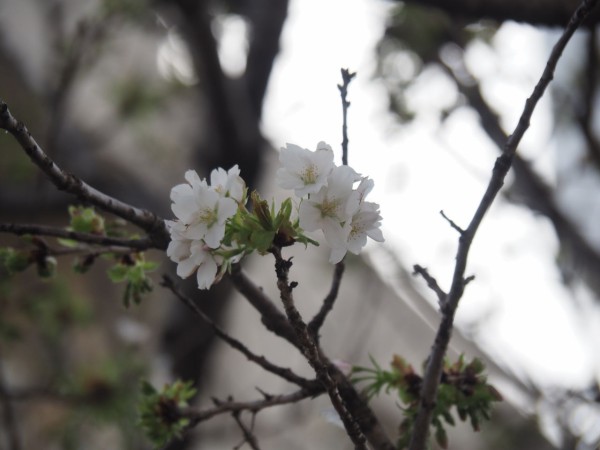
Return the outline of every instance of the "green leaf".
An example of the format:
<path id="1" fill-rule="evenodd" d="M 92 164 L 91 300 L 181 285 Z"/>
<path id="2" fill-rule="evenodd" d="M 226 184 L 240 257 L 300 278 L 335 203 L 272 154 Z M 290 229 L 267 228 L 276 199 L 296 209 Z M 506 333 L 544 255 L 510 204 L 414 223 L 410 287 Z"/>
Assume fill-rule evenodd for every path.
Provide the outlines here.
<path id="1" fill-rule="evenodd" d="M 441 448 L 446 449 L 448 448 L 448 437 L 446 432 L 442 426 L 436 428 L 435 437 L 436 441 Z"/>
<path id="2" fill-rule="evenodd" d="M 32 262 L 31 256 L 29 252 L 20 251 L 10 247 L 0 248 L 0 263 L 5 267 L 9 274 L 21 272 L 27 269 Z"/>
<path id="3" fill-rule="evenodd" d="M 73 231 L 103 235 L 105 234 L 104 218 L 96 213 L 94 209 L 90 207 L 70 206 L 69 211 L 71 218 L 70 226 Z"/>
<path id="4" fill-rule="evenodd" d="M 273 224 L 268 204 L 265 200 L 262 200 L 259 194 L 255 190 L 251 194 L 251 198 L 253 213 L 257 218 L 259 223 L 264 230 L 273 230 Z"/>
<path id="5" fill-rule="evenodd" d="M 162 447 L 174 438 L 180 437 L 190 423 L 188 418 L 180 416 L 179 408 L 184 408 L 188 406 L 188 400 L 194 396 L 196 392 L 191 382 L 183 382 L 178 380 L 173 383 L 165 385 L 160 392 L 144 381 L 141 388 L 142 394 L 138 407 L 140 418 L 139 422 L 146 435 L 157 448 Z"/>
<path id="6" fill-rule="evenodd" d="M 127 279 L 130 267 L 119 263 L 108 269 L 107 273 L 112 282 L 122 282 Z"/>
<path id="7" fill-rule="evenodd" d="M 79 246 L 80 245 L 79 242 L 78 242 L 74 240 L 62 238 L 58 238 L 60 239 L 57 239 L 58 243 L 63 246 L 69 248 L 74 248 Z M 67 230 L 71 231 L 70 229 Z"/>
<path id="8" fill-rule="evenodd" d="M 256 230 L 251 233 L 250 240 L 250 244 L 258 251 L 262 253 L 266 253 L 271 246 L 273 242 L 275 235 L 275 231 L 261 230 Z"/>
<path id="9" fill-rule="evenodd" d="M 158 262 L 152 261 L 143 261 L 140 265 L 145 272 L 150 272 L 156 270 L 159 266 L 160 265 Z"/>

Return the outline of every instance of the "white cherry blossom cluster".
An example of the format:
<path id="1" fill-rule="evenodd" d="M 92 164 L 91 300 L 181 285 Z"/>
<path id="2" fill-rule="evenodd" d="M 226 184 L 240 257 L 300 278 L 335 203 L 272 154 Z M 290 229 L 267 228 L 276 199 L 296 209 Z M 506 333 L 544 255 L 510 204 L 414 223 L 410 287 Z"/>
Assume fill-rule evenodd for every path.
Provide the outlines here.
<path id="1" fill-rule="evenodd" d="M 178 220 L 165 221 L 171 236 L 171 241 L 167 249 L 167 256 L 177 264 L 177 275 L 185 279 L 196 272 L 198 288 L 207 289 L 224 274 L 222 270 L 217 276 L 219 267 L 223 267 L 224 260 L 221 243 L 225 233 L 227 220 L 236 214 L 239 205 L 245 202 L 246 190 L 245 183 L 239 175 L 240 171 L 237 165 L 226 171 L 221 168 L 213 170 L 210 177 L 210 185 L 193 170 L 185 172 L 186 183 L 175 186 L 171 189 L 172 210 Z"/>
<path id="2" fill-rule="evenodd" d="M 177 275 L 185 279 L 195 273 L 199 289 L 208 289 L 223 276 L 226 271 L 244 255 L 253 251 L 266 254 L 272 246 L 290 245 L 295 242 L 319 244 L 304 235 L 304 231 L 321 231 L 331 248 L 330 262 L 339 263 L 348 251 L 357 255 L 366 244 L 367 236 L 382 243 L 383 237 L 380 229 L 381 219 L 379 205 L 365 200 L 374 185 L 372 180 L 361 176 L 348 166 L 336 166 L 333 161 L 333 151 L 329 145 L 321 141 L 314 152 L 292 144 L 281 149 L 280 160 L 282 166 L 277 173 L 277 182 L 283 188 L 293 190 L 299 199 L 298 219 L 291 219 L 292 199 L 286 199 L 280 208 L 269 207 L 256 193 L 252 194 L 253 211 L 246 209 L 246 186 L 237 165 L 226 171 L 220 167 L 212 171 L 209 183 L 192 170 L 185 172 L 186 183 L 175 186 L 171 189 L 172 210 L 177 219 L 165 221 L 171 237 L 167 250 L 168 257 L 177 264 Z"/>
<path id="3" fill-rule="evenodd" d="M 315 152 L 288 143 L 281 151 L 279 159 L 282 166 L 277 173 L 277 181 L 279 186 L 285 189 L 293 189 L 296 195 L 302 199 L 298 210 L 300 227 L 307 231 L 322 230 L 325 239 L 332 248 L 329 259 L 331 263 L 340 262 L 348 251 L 357 255 L 366 244 L 367 237 L 380 242 L 384 241 L 380 227 L 382 218 L 379 213 L 379 205 L 365 200 L 375 183 L 366 177 L 361 176 L 348 166 L 335 166 L 332 147 L 320 141 Z"/>

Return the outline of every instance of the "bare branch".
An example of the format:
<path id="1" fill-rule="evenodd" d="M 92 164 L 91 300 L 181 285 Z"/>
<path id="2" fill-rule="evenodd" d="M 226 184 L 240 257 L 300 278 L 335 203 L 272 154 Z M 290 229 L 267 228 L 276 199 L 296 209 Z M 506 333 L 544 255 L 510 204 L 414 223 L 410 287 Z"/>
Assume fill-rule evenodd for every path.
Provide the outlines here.
<path id="1" fill-rule="evenodd" d="M 355 418 L 360 421 L 360 427 L 366 436 L 370 444 L 377 450 L 391 450 L 395 448 L 389 439 L 377 418 L 362 397 L 358 394 L 354 387 L 336 367 L 328 361 L 326 361 L 328 372 L 337 384 L 339 392 L 347 407 Z M 289 342 L 300 350 L 299 340 L 287 319 L 275 306 L 271 300 L 246 276 L 239 265 L 234 265 L 230 278 L 238 290 L 261 315 L 261 319 L 266 328 Z"/>
<path id="2" fill-rule="evenodd" d="M 471 20 L 475 22 L 484 19 L 499 21 L 513 20 L 519 22 L 524 22 L 535 25 L 562 27 L 567 23 L 578 3 L 576 0 L 531 0 L 524 2 L 517 0 L 487 0 L 483 1 L 463 0 L 455 0 L 451 1 L 443 0 L 404 0 L 408 5 L 425 6 L 442 9 L 453 18 L 461 20 Z M 600 21 L 600 15 L 596 10 L 589 18 L 583 26 L 592 26 Z"/>
<path id="3" fill-rule="evenodd" d="M 20 236 L 24 235 L 47 236 L 68 239 L 79 242 L 103 246 L 113 246 L 134 249 L 138 251 L 146 250 L 150 248 L 155 248 L 155 244 L 150 238 L 138 239 L 129 239 L 104 236 L 66 230 L 62 228 L 41 225 L 5 223 L 0 223 L 0 232 L 11 233 Z"/>
<path id="4" fill-rule="evenodd" d="M 442 311 L 442 317 L 428 361 L 424 376 L 420 397 L 419 409 L 409 447 L 410 450 L 424 450 L 427 445 L 427 439 L 445 355 L 452 332 L 454 316 L 465 286 L 465 272 L 468 254 L 475 235 L 484 216 L 502 187 L 519 143 L 528 128 L 533 111 L 553 77 L 555 68 L 569 40 L 597 2 L 597 0 L 583 0 L 571 18 L 565 30 L 554 47 L 541 77 L 527 101 L 516 128 L 503 147 L 502 155 L 496 160 L 491 179 L 480 203 L 468 227 L 460 237 L 452 283 L 446 302 Z"/>
<path id="5" fill-rule="evenodd" d="M 342 85 L 337 85 L 340 92 L 342 103 L 343 122 L 342 127 L 343 140 L 342 141 L 342 165 L 348 165 L 348 144 L 349 142 L 347 134 L 347 111 L 351 103 L 347 99 L 347 90 L 349 85 L 352 80 L 356 75 L 356 73 L 352 73 L 347 69 L 341 69 L 341 73 L 343 81 Z"/>
<path id="6" fill-rule="evenodd" d="M 225 413 L 229 413 L 245 411 L 250 411 L 254 413 L 273 406 L 295 403 L 308 398 L 313 398 L 324 393 L 324 389 L 320 386 L 316 386 L 311 389 L 307 389 L 303 388 L 290 394 L 272 395 L 264 399 L 246 402 L 238 402 L 232 401 L 224 402 L 212 408 L 203 410 L 191 407 L 179 409 L 179 413 L 181 417 L 189 418 L 191 421 L 190 428 L 201 422 L 208 420 L 215 416 Z"/>
<path id="7" fill-rule="evenodd" d="M 338 383 L 329 375 L 327 363 L 323 360 L 320 349 L 311 335 L 306 324 L 294 304 L 292 291 L 297 283 L 288 281 L 288 274 L 292 263 L 288 260 L 283 259 L 279 248 L 273 247 L 271 251 L 275 258 L 275 267 L 280 295 L 287 317 L 293 328 L 299 342 L 301 351 L 315 372 L 318 380 L 326 389 L 333 405 L 341 419 L 348 435 L 357 449 L 366 449 L 366 439 L 354 417 L 348 410 L 338 390 Z"/>
<path id="8" fill-rule="evenodd" d="M 87 202 L 116 215 L 140 227 L 148 233 L 156 248 L 166 249 L 169 238 L 163 219 L 158 217 L 150 211 L 139 209 L 107 195 L 90 186 L 77 177 L 64 171 L 42 150 L 24 124 L 16 120 L 10 112 L 6 103 L 0 100 L 0 128 L 5 130 L 12 134 L 35 165 L 39 167 L 59 190 L 65 191 L 76 196 L 83 201 Z"/>
<path id="9" fill-rule="evenodd" d="M 439 286 L 436 279 L 430 275 L 426 268 L 419 265 L 413 265 L 414 275 L 419 275 L 423 277 L 427 283 L 429 288 L 433 290 L 437 295 L 440 308 L 443 311 L 446 301 L 447 295 Z"/>
<path id="10" fill-rule="evenodd" d="M 262 289 L 255 285 L 241 269 L 240 265 L 236 264 L 232 268 L 231 276 L 230 277 L 235 287 L 261 315 L 261 321 L 269 331 L 286 340 L 296 347 L 299 347 L 297 338 L 292 328 L 286 318 L 263 291 Z"/>
<path id="11" fill-rule="evenodd" d="M 240 444 L 234 448 L 238 449 L 242 447 L 244 443 L 248 443 L 249 446 L 254 450 L 260 450 L 256 436 L 253 434 L 252 429 L 247 427 L 243 422 L 240 417 L 241 413 L 240 411 L 236 411 L 231 414 L 242 431 L 244 438 L 241 444 Z M 254 422 L 255 414 L 252 417 L 252 422 Z"/>
<path id="12" fill-rule="evenodd" d="M 193 300 L 181 292 L 172 279 L 168 275 L 163 275 L 163 279 L 161 285 L 167 288 L 209 326 L 213 329 L 214 333 L 221 339 L 233 348 L 237 350 L 245 356 L 251 361 L 255 363 L 267 371 L 301 387 L 308 388 L 313 388 L 316 382 L 302 377 L 295 374 L 292 370 L 275 365 L 262 356 L 257 355 L 252 352 L 242 343 L 228 334 L 215 323 L 211 318 L 207 316 Z"/>
<path id="13" fill-rule="evenodd" d="M 341 283 L 341 281 L 345 268 L 343 260 L 335 265 L 334 273 L 330 290 L 323 302 L 319 311 L 308 324 L 308 329 L 311 334 L 317 343 L 319 342 L 319 331 L 323 324 L 328 314 L 332 309 L 338 294 Z"/>
<path id="14" fill-rule="evenodd" d="M 450 226 L 454 229 L 460 234 L 462 235 L 464 232 L 464 230 L 460 227 L 452 220 L 445 214 L 443 210 L 440 210 L 440 213 L 444 219 L 448 222 Z"/>

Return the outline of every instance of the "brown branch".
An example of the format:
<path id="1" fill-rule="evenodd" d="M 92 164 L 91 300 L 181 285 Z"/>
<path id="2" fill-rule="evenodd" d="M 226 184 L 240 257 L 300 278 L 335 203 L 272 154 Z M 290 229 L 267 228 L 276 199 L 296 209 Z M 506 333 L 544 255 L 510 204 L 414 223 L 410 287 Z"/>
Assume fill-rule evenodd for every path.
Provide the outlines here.
<path id="1" fill-rule="evenodd" d="M 441 310 L 443 309 L 446 301 L 447 295 L 439 286 L 436 279 L 430 275 L 426 268 L 419 265 L 413 265 L 414 275 L 419 275 L 423 277 L 427 283 L 428 287 L 435 292 L 438 298 L 438 302 Z"/>
<path id="2" fill-rule="evenodd" d="M 261 288 L 255 285 L 242 270 L 240 265 L 236 264 L 232 268 L 230 277 L 235 287 L 261 315 L 261 321 L 265 327 L 276 335 L 286 340 L 296 347 L 299 347 L 297 338 L 292 328 L 285 317 L 274 304 Z"/>
<path id="3" fill-rule="evenodd" d="M 252 429 L 247 427 L 243 422 L 240 416 L 242 411 L 234 411 L 232 415 L 237 424 L 242 431 L 244 438 L 241 444 L 237 445 L 234 450 L 241 448 L 246 442 L 253 450 L 260 450 L 256 436 L 253 434 Z M 252 423 L 254 421 L 255 414 L 253 415 Z"/>
<path id="4" fill-rule="evenodd" d="M 90 186 L 77 177 L 64 171 L 45 153 L 22 122 L 17 121 L 10 112 L 6 103 L 0 100 L 0 128 L 5 130 L 12 134 L 29 157 L 59 190 L 65 191 L 76 196 L 81 200 L 99 207 L 103 210 L 114 214 L 138 226 L 147 232 L 156 248 L 165 249 L 170 239 L 163 220 L 149 211 L 139 209 L 107 195 Z"/>
<path id="5" fill-rule="evenodd" d="M 292 383 L 304 388 L 311 388 L 315 386 L 316 382 L 297 375 L 291 369 L 278 366 L 270 362 L 263 356 L 256 355 L 238 340 L 232 337 L 215 323 L 211 318 L 206 315 L 194 301 L 183 293 L 169 276 L 163 274 L 163 278 L 161 285 L 168 289 L 181 301 L 187 306 L 210 327 L 218 337 L 233 348 L 237 350 L 245 356 L 249 360 L 255 363 L 267 371 L 272 373 Z"/>
<path id="6" fill-rule="evenodd" d="M 562 245 L 573 258 L 575 266 L 574 270 L 596 293 L 600 295 L 600 281 L 597 276 L 600 271 L 600 253 L 589 243 L 575 224 L 566 216 L 557 203 L 550 188 L 531 166 L 531 164 L 517 153 L 514 157 L 512 167 L 515 179 L 507 196 L 510 200 L 522 203 L 535 212 L 546 216 L 550 221 Z M 465 65 L 463 60 L 457 59 L 450 68 L 442 61 L 437 61 L 448 75 L 453 78 L 460 91 L 467 99 L 469 104 L 478 114 L 482 128 L 497 146 L 501 150 L 508 138 L 501 126 L 499 117 L 490 107 L 483 97 L 479 83 L 472 76 Z M 465 42 L 456 42 L 459 46 L 464 47 Z"/>
<path id="7" fill-rule="evenodd" d="M 588 155 L 598 170 L 600 168 L 600 142 L 595 133 L 593 121 L 594 117 L 594 106 L 596 102 L 598 66 L 598 47 L 597 42 L 598 34 L 595 27 L 589 31 L 587 46 L 587 57 L 584 81 L 581 95 L 584 97 L 581 100 L 583 104 L 582 110 L 576 114 L 578 121 L 588 145 Z"/>
<path id="8" fill-rule="evenodd" d="M 465 270 L 470 247 L 485 214 L 495 199 L 503 184 L 520 141 L 528 128 L 533 111 L 553 77 L 554 71 L 563 51 L 571 37 L 597 2 L 597 0 L 584 0 L 572 16 L 565 30 L 553 48 L 541 77 L 527 101 L 516 128 L 505 144 L 501 155 L 496 161 L 490 181 L 481 201 L 468 227 L 460 237 L 452 283 L 442 313 L 442 319 L 438 329 L 425 372 L 421 391 L 419 408 L 409 446 L 409 450 L 424 450 L 427 445 L 427 439 L 439 383 L 442 371 L 444 358 L 452 332 L 454 316 L 465 287 Z"/>
<path id="9" fill-rule="evenodd" d="M 438 8 L 449 14 L 452 18 L 462 20 L 466 19 L 476 22 L 486 19 L 488 20 L 503 21 L 511 20 L 519 22 L 524 22 L 534 25 L 564 27 L 568 22 L 573 10 L 578 6 L 577 0 L 531 0 L 524 2 L 516 0 L 403 0 L 410 5 Z M 600 22 L 600 13 L 596 11 L 589 17 L 584 26 L 592 26 Z"/>
<path id="10" fill-rule="evenodd" d="M 375 450 L 391 450 L 395 448 L 389 439 L 379 421 L 363 398 L 357 392 L 354 387 L 345 377 L 338 368 L 323 357 L 330 375 L 337 384 L 339 392 L 351 414 L 359 423 L 361 429 Z M 299 340 L 287 319 L 275 306 L 262 290 L 255 285 L 244 273 L 239 265 L 234 265 L 230 278 L 237 289 L 261 315 L 261 320 L 265 327 L 277 335 L 285 339 L 300 350 Z"/>
<path id="11" fill-rule="evenodd" d="M 319 329 L 322 327 L 327 316 L 332 309 L 338 294 L 341 283 L 341 281 L 345 268 L 344 262 L 342 261 L 335 265 L 335 268 L 329 293 L 327 294 L 319 311 L 311 320 L 308 325 L 308 329 L 311 334 L 317 343 L 319 342 Z"/>
<path id="12" fill-rule="evenodd" d="M 41 225 L 5 223 L 0 223 L 0 232 L 10 233 L 19 236 L 27 235 L 42 236 L 48 236 L 72 240 L 74 241 L 103 246 L 113 246 L 134 249 L 140 251 L 146 250 L 150 248 L 155 248 L 154 243 L 151 239 L 147 238 L 141 239 L 134 239 L 118 238 L 91 234 L 67 230 L 60 228 Z"/>
<path id="13" fill-rule="evenodd" d="M 247 411 L 255 413 L 264 409 L 274 406 L 295 403 L 308 398 L 313 398 L 324 393 L 324 389 L 320 386 L 315 386 L 310 389 L 303 388 L 290 394 L 270 395 L 260 400 L 245 402 L 240 402 L 232 401 L 224 402 L 212 408 L 204 410 L 190 407 L 179 409 L 180 416 L 190 419 L 190 428 L 200 423 L 208 420 L 220 414 Z"/>
<path id="14" fill-rule="evenodd" d="M 270 251 L 275 256 L 275 269 L 277 277 L 277 284 L 285 311 L 289 321 L 293 328 L 299 342 L 301 351 L 315 372 L 318 380 L 327 391 L 333 406 L 339 415 L 345 427 L 347 434 L 357 449 L 366 449 L 366 439 L 357 422 L 347 408 L 340 394 L 336 380 L 330 376 L 327 363 L 322 357 L 320 349 L 310 333 L 306 324 L 294 304 L 292 292 L 297 283 L 288 281 L 288 275 L 292 261 L 283 259 L 279 248 L 272 247 Z"/>
<path id="15" fill-rule="evenodd" d="M 452 220 L 447 216 L 443 210 L 440 210 L 440 215 L 448 222 L 450 226 L 460 234 L 462 235 L 464 232 L 464 230 L 460 227 Z"/>
<path id="16" fill-rule="evenodd" d="M 341 69 L 342 80 L 343 80 L 342 84 L 338 86 L 342 102 L 342 113 L 343 117 L 342 130 L 343 137 L 342 144 L 342 165 L 348 165 L 348 144 L 349 142 L 347 132 L 347 113 L 350 103 L 347 99 L 347 93 L 349 84 L 356 75 L 356 73 L 352 73 L 347 69 Z"/>

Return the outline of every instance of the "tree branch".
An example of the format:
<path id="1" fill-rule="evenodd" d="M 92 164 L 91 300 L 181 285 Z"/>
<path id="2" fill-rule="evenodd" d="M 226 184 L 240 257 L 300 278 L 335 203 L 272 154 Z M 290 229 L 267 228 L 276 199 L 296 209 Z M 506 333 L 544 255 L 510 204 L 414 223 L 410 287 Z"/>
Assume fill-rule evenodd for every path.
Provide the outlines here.
<path id="1" fill-rule="evenodd" d="M 343 137 L 342 144 L 342 165 L 348 165 L 348 144 L 349 142 L 347 132 L 347 113 L 350 103 L 347 99 L 348 86 L 352 80 L 356 75 L 356 73 L 352 73 L 347 69 L 341 69 L 342 80 L 343 80 L 342 84 L 337 86 L 340 92 L 342 103 L 342 117 L 343 115 L 342 132 Z"/>
<path id="2" fill-rule="evenodd" d="M 439 286 L 436 279 L 430 275 L 426 268 L 419 265 L 413 265 L 414 275 L 419 275 L 423 277 L 427 283 L 429 288 L 435 292 L 438 298 L 438 303 L 441 309 L 443 309 L 446 302 L 447 295 Z"/>
<path id="3" fill-rule="evenodd" d="M 339 392 L 352 416 L 359 422 L 361 429 L 375 450 L 394 450 L 394 446 L 389 439 L 378 420 L 364 399 L 357 392 L 354 387 L 339 370 L 335 365 L 325 359 L 329 375 L 336 381 Z M 272 302 L 244 273 L 239 265 L 234 265 L 230 278 L 237 289 L 261 315 L 261 320 L 265 327 L 277 335 L 285 339 L 300 350 L 300 343 L 292 327 L 285 317 L 275 306 Z"/>
<path id="4" fill-rule="evenodd" d="M 276 335 L 286 340 L 296 347 L 299 347 L 297 338 L 285 315 L 280 312 L 268 296 L 264 293 L 262 289 L 256 286 L 241 269 L 239 264 L 233 265 L 230 277 L 235 287 L 261 315 L 261 321 L 265 327 Z"/>
<path id="5" fill-rule="evenodd" d="M 565 30 L 553 48 L 541 77 L 527 101 L 516 128 L 504 145 L 501 156 L 497 158 L 490 181 L 481 201 L 468 227 L 460 237 L 452 283 L 442 313 L 442 317 L 428 361 L 424 376 L 420 397 L 419 409 L 409 447 L 410 450 L 422 450 L 426 448 L 430 425 L 445 355 L 452 332 L 454 316 L 460 299 L 464 291 L 465 283 L 464 277 L 469 250 L 475 235 L 486 213 L 503 185 L 517 148 L 524 134 L 528 128 L 533 111 L 553 77 L 554 71 L 563 51 L 571 37 L 597 2 L 597 0 L 583 0 L 571 18 Z"/>
<path id="6" fill-rule="evenodd" d="M 249 429 L 243 422 L 240 417 L 241 413 L 240 411 L 234 411 L 232 415 L 237 424 L 242 431 L 244 437 L 244 441 L 240 444 L 235 447 L 234 450 L 239 449 L 246 443 L 254 450 L 260 450 L 256 436 L 253 433 L 251 428 Z M 255 417 L 253 416 L 253 422 Z"/>
<path id="7" fill-rule="evenodd" d="M 73 240 L 75 241 L 102 246 L 115 246 L 133 249 L 141 251 L 156 247 L 154 242 L 150 238 L 134 239 L 118 238 L 66 230 L 62 228 L 41 225 L 5 223 L 0 223 L 0 232 L 10 233 L 18 236 L 27 235 L 48 236 Z"/>
<path id="8" fill-rule="evenodd" d="M 366 449 L 366 439 L 355 419 L 346 407 L 338 389 L 337 382 L 330 376 L 326 362 L 322 358 L 320 349 L 311 335 L 306 324 L 294 304 L 292 292 L 297 283 L 288 281 L 288 274 L 292 263 L 288 260 L 283 259 L 279 248 L 273 247 L 271 251 L 275 258 L 275 268 L 277 276 L 277 284 L 285 311 L 289 321 L 293 328 L 299 342 L 301 351 L 315 372 L 318 380 L 327 391 L 334 407 L 338 413 L 343 423 L 347 433 L 357 449 Z"/>
<path id="9" fill-rule="evenodd" d="M 327 316 L 332 309 L 336 299 L 337 299 L 342 278 L 345 268 L 344 262 L 342 261 L 335 265 L 334 273 L 329 293 L 327 294 L 319 311 L 308 324 L 308 329 L 311 334 L 317 343 L 319 342 L 319 329 L 322 327 Z"/>
<path id="10" fill-rule="evenodd" d="M 179 409 L 179 413 L 181 417 L 189 418 L 191 422 L 188 428 L 190 428 L 215 416 L 226 413 L 231 413 L 245 411 L 250 411 L 254 413 L 273 406 L 295 403 L 308 398 L 313 398 L 324 393 L 324 389 L 320 386 L 315 386 L 311 389 L 303 388 L 290 394 L 273 395 L 269 395 L 260 400 L 245 402 L 240 402 L 232 401 L 224 402 L 212 408 L 203 410 L 191 407 Z"/>
<path id="11" fill-rule="evenodd" d="M 454 18 L 467 19 L 478 22 L 484 19 L 499 21 L 506 21 L 511 20 L 519 22 L 524 22 L 535 25 L 562 27 L 569 21 L 572 12 L 579 3 L 575 0 L 531 0 L 524 2 L 517 0 L 456 0 L 452 1 L 442 0 L 404 0 L 405 4 L 437 8 L 444 11 Z M 600 22 L 600 13 L 596 11 L 590 15 L 584 25 L 591 26 Z"/>
<path id="12" fill-rule="evenodd" d="M 90 186 L 77 177 L 64 171 L 42 150 L 24 124 L 16 120 L 10 112 L 6 103 L 0 100 L 0 128 L 5 130 L 12 134 L 32 161 L 50 180 L 59 190 L 65 191 L 76 196 L 83 201 L 87 202 L 116 215 L 138 226 L 147 232 L 156 248 L 165 249 L 170 239 L 163 220 L 149 211 L 136 208 L 107 195 Z"/>
<path id="13" fill-rule="evenodd" d="M 204 313 L 192 299 L 182 293 L 171 278 L 164 274 L 161 285 L 170 290 L 174 295 L 194 312 L 203 321 L 212 328 L 215 334 L 226 343 L 244 355 L 249 360 L 257 364 L 265 370 L 301 387 L 306 388 L 313 388 L 316 382 L 299 376 L 289 369 L 275 365 L 262 356 L 257 355 L 252 352 L 243 344 L 238 340 L 233 338 L 222 329 L 209 317 Z"/>
<path id="14" fill-rule="evenodd" d="M 577 227 L 563 212 L 557 203 L 549 187 L 533 169 L 528 161 L 516 154 L 513 160 L 512 169 L 515 176 L 515 180 L 508 194 L 515 201 L 523 203 L 533 211 L 543 215 L 549 219 L 562 245 L 573 258 L 576 272 L 596 293 L 600 295 L 600 281 L 597 276 L 600 271 L 600 255 L 586 239 Z M 479 114 L 481 126 L 496 145 L 501 150 L 507 140 L 508 136 L 501 127 L 499 117 L 490 107 L 483 97 L 479 84 L 470 74 L 463 61 L 457 60 L 458 67 L 450 67 L 442 61 L 438 61 L 441 66 L 456 83 L 460 91 L 467 99 L 469 105 Z M 456 42 L 459 46 L 464 47 L 464 42 Z"/>

